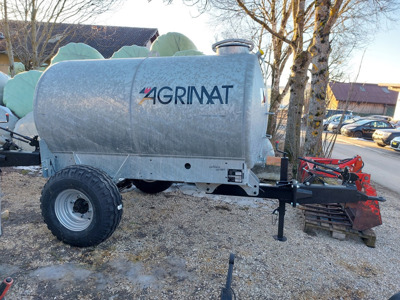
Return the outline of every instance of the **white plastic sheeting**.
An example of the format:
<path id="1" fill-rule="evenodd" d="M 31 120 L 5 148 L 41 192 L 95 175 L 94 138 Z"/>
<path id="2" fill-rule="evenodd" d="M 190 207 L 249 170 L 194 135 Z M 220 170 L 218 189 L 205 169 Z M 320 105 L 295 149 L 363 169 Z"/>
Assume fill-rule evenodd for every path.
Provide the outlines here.
<path id="1" fill-rule="evenodd" d="M 3 102 L 3 94 L 4 88 L 6 84 L 10 78 L 10 77 L 2 72 L 0 72 L 0 105 L 1 105 L 5 104 Z"/>
<path id="2" fill-rule="evenodd" d="M 19 134 L 26 136 L 33 137 L 38 134 L 35 124 L 34 119 L 33 112 L 30 112 L 16 123 L 14 131 Z M 36 147 L 33 147 L 26 143 L 14 139 L 15 144 L 16 144 L 22 149 L 26 151 L 34 151 Z"/>
<path id="3" fill-rule="evenodd" d="M 151 51 L 157 53 L 161 56 L 173 56 L 177 52 L 187 50 L 197 50 L 197 48 L 193 42 L 189 38 L 184 35 L 180 33 L 174 32 L 170 32 L 160 36 L 156 39 L 152 45 Z"/>
<path id="4" fill-rule="evenodd" d="M 15 62 L 14 64 L 14 68 L 15 74 L 18 74 L 26 71 L 25 68 L 24 64 L 20 62 Z M 10 69 L 9 72 L 10 74 Z"/>
<path id="5" fill-rule="evenodd" d="M 112 55 L 111 59 L 118 58 L 144 58 L 149 56 L 150 52 L 146 47 L 136 46 L 138 45 L 135 45 L 131 46 L 125 46 L 120 49 Z"/>
<path id="6" fill-rule="evenodd" d="M 2 123 L 1 122 L 0 127 L 6 128 L 10 130 L 13 130 L 18 120 L 18 118 L 13 114 L 9 108 L 2 106 L 0 106 L 0 121 L 4 122 L 5 120 L 6 122 L 6 115 L 8 112 L 9 116 L 9 122 L 7 123 Z M 0 130 L 0 144 L 2 145 L 4 144 L 6 139 L 11 139 L 10 133 L 6 131 L 2 130 Z"/>
<path id="7" fill-rule="evenodd" d="M 14 114 L 20 118 L 24 117 L 25 115 L 33 110 L 33 98 L 36 85 L 42 73 L 42 72 L 34 70 L 29 71 L 21 73 L 17 75 L 13 78 L 8 81 L 4 89 L 3 102 Z"/>
<path id="8" fill-rule="evenodd" d="M 95 59 L 104 59 L 101 53 L 94 48 L 90 46 L 83 43 L 70 43 L 62 47 L 60 47 L 56 55 L 52 58 L 51 63 L 52 64 L 62 61 L 71 60 Z"/>

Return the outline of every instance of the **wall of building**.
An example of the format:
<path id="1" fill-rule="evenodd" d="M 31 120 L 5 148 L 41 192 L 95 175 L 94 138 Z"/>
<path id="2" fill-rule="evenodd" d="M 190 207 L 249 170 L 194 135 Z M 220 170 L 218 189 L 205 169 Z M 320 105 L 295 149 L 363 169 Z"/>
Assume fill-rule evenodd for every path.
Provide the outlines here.
<path id="1" fill-rule="evenodd" d="M 8 74 L 8 69 L 9 65 L 8 56 L 4 54 L 0 54 L 0 71 L 6 74 Z"/>
<path id="2" fill-rule="evenodd" d="M 0 53 L 0 71 L 8 75 L 9 73 L 9 62 L 8 57 L 7 55 L 2 53 L 1 55 Z M 14 60 L 16 63 L 21 61 L 18 58 L 14 57 Z"/>
<path id="3" fill-rule="evenodd" d="M 330 89 L 329 85 L 328 85 L 326 93 L 326 108 L 329 109 L 335 110 L 338 109 L 338 102 L 333 94 L 331 89 Z"/>
<path id="4" fill-rule="evenodd" d="M 369 114 L 386 115 L 391 109 L 391 107 L 386 105 L 373 103 L 365 103 L 353 102 L 349 102 L 347 109 L 347 110 L 351 111 L 356 114 L 360 114 L 362 115 Z M 342 101 L 340 101 L 338 107 L 338 109 L 345 109 L 346 107 L 346 103 Z"/>
<path id="5" fill-rule="evenodd" d="M 356 114 L 364 115 L 368 115 L 372 114 L 393 116 L 394 110 L 395 107 L 390 105 L 374 103 L 358 102 L 350 102 L 346 103 L 346 101 L 338 101 L 333 94 L 329 86 L 328 85 L 327 92 L 327 109 L 336 110 L 341 110 L 339 109 L 351 111 Z M 398 113 L 399 114 L 398 119 L 400 119 L 400 107 Z M 399 95 L 398 104 L 400 101 L 400 97 Z"/>
<path id="6" fill-rule="evenodd" d="M 393 118 L 396 120 L 400 120 L 400 92 L 399 92 L 397 100 L 397 102 Z"/>

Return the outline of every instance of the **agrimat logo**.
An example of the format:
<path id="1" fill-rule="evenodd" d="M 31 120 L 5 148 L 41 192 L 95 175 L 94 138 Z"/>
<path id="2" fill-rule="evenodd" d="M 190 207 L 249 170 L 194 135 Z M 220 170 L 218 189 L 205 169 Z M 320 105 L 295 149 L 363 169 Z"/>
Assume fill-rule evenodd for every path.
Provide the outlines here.
<path id="1" fill-rule="evenodd" d="M 231 91 L 234 87 L 233 85 L 224 85 L 220 86 L 216 86 L 209 88 L 202 86 L 200 88 L 193 86 L 184 87 L 180 86 L 173 87 L 165 86 L 160 88 L 156 87 L 151 87 L 143 88 L 139 93 L 144 95 L 139 104 L 143 104 L 147 100 L 151 101 L 154 105 L 158 103 L 164 105 L 173 104 L 177 105 L 181 104 L 186 105 L 196 104 L 207 105 L 220 104 L 224 105 L 229 103 L 229 98 Z"/>

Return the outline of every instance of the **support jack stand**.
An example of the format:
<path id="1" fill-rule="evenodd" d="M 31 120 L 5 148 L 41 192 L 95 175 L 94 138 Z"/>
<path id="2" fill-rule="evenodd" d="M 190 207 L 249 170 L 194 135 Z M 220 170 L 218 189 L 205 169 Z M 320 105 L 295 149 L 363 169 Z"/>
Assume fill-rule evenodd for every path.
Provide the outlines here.
<path id="1" fill-rule="evenodd" d="M 283 242 L 287 241 L 287 239 L 283 234 L 284 228 L 284 224 L 285 210 L 286 202 L 280 199 L 279 202 L 279 206 L 277 210 L 278 212 L 279 217 L 278 222 L 278 234 L 273 236 L 275 240 Z M 289 184 L 288 179 L 288 166 L 289 160 L 287 156 L 286 157 L 287 153 L 279 150 L 278 145 L 279 142 L 276 142 L 276 151 L 283 154 L 283 158 L 282 156 L 281 158 L 280 181 L 276 184 L 279 185 L 283 185 L 281 186 L 287 185 Z"/>
<path id="2" fill-rule="evenodd" d="M 273 236 L 275 240 L 283 242 L 287 241 L 287 238 L 283 235 L 284 225 L 285 207 L 285 202 L 280 200 L 279 203 L 278 211 L 279 217 L 278 230 L 278 234 Z"/>

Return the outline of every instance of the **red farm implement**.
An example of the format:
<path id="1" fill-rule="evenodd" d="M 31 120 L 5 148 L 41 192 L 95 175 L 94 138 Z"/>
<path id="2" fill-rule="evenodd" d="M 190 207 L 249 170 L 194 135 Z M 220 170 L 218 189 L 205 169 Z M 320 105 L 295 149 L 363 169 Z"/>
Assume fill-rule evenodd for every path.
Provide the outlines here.
<path id="1" fill-rule="evenodd" d="M 356 156 L 348 159 L 335 159 L 311 157 L 302 158 L 299 167 L 302 182 L 305 184 L 319 183 L 324 185 L 329 184 L 336 180 L 341 180 L 343 185 L 351 184 L 355 184 L 358 191 L 373 197 L 377 196 L 376 190 L 371 186 L 370 181 L 371 177 L 370 174 L 363 173 L 362 170 L 364 164 L 360 156 Z M 369 229 L 382 224 L 380 210 L 378 201 L 374 200 L 369 200 L 350 203 L 341 204 L 351 223 L 352 229 L 362 231 Z M 337 203 L 341 203 L 341 199 L 337 198 Z"/>

